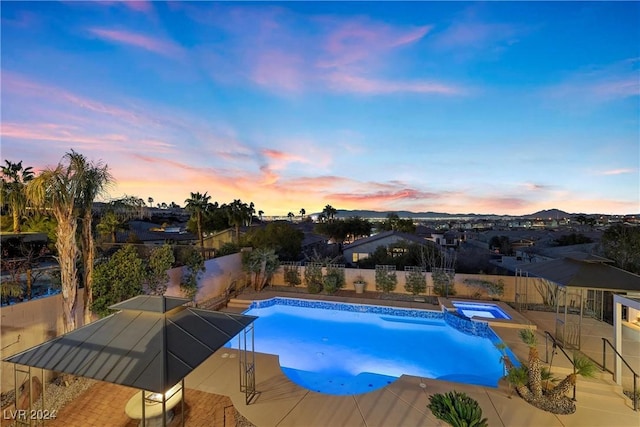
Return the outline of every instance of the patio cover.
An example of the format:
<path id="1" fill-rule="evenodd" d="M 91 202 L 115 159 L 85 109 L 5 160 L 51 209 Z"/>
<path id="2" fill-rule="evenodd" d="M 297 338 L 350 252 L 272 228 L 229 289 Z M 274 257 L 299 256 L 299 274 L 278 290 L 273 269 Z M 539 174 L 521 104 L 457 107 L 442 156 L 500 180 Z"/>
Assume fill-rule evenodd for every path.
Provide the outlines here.
<path id="1" fill-rule="evenodd" d="M 158 296 L 139 296 L 110 307 L 119 311 L 111 315 L 25 351 L 4 359 L 8 362 L 86 377 L 159 393 L 163 393 L 179 382 L 217 350 L 252 323 L 258 317 L 212 311 L 183 306 L 189 299 Z"/>
<path id="2" fill-rule="evenodd" d="M 562 286 L 571 287 L 626 291 L 640 291 L 640 276 L 630 272 L 606 264 L 609 260 L 593 256 L 582 259 L 571 257 L 523 265 L 519 267 L 533 276 L 544 278 Z"/>

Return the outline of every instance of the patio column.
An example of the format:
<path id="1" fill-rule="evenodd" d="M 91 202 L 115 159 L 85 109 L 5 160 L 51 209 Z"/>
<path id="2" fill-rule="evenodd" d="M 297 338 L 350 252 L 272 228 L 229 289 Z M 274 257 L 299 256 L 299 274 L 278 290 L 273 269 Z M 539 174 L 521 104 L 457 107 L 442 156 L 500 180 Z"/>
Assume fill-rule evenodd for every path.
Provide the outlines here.
<path id="1" fill-rule="evenodd" d="M 619 354 L 622 354 L 622 305 L 618 299 L 619 298 L 614 298 L 614 344 L 613 342 L 614 347 Z M 614 376 L 614 380 L 618 385 L 622 385 L 622 362 L 621 358 L 614 354 L 615 365 Z"/>

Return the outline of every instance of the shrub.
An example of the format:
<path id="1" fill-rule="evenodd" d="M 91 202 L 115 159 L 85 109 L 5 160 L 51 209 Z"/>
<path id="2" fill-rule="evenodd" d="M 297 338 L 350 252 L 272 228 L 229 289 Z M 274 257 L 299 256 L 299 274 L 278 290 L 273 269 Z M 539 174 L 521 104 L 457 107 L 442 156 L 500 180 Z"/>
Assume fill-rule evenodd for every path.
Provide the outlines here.
<path id="1" fill-rule="evenodd" d="M 344 269 L 339 267 L 332 266 L 328 266 L 327 269 L 326 274 L 323 279 L 324 290 L 329 294 L 333 294 L 338 290 L 344 287 L 345 281 L 344 273 Z"/>
<path id="2" fill-rule="evenodd" d="M 300 285 L 302 281 L 301 279 L 300 272 L 298 266 L 294 265 L 284 265 L 284 280 L 287 285 L 294 287 Z"/>
<path id="3" fill-rule="evenodd" d="M 307 288 L 309 293 L 319 293 L 323 290 L 323 286 L 322 265 L 318 263 L 308 263 L 305 267 L 304 277 Z"/>
<path id="4" fill-rule="evenodd" d="M 446 422 L 454 427 L 488 427 L 487 419 L 482 417 L 482 410 L 477 401 L 471 398 L 464 393 L 454 391 L 443 394 L 435 394 L 429 397 L 430 402 L 427 406 L 431 411 L 435 417 Z"/>
<path id="5" fill-rule="evenodd" d="M 501 278 L 495 282 L 489 280 L 479 279 L 465 279 L 463 283 L 473 286 L 486 290 L 489 296 L 502 296 L 504 293 L 504 282 Z"/>
<path id="6" fill-rule="evenodd" d="M 406 277 L 405 290 L 413 294 L 413 295 L 417 295 L 426 291 L 427 283 L 426 278 L 426 274 L 419 270 L 414 269 L 406 273 Z"/>
<path id="7" fill-rule="evenodd" d="M 375 279 L 376 285 L 376 289 L 383 292 L 387 293 L 391 292 L 396 289 L 397 282 L 397 278 L 395 270 L 395 266 L 389 266 L 384 265 L 380 266 L 376 266 Z"/>
<path id="8" fill-rule="evenodd" d="M 443 269 L 433 269 L 432 273 L 432 277 L 434 284 L 434 293 L 439 296 L 455 296 L 456 292 L 454 288 L 454 272 L 449 272 Z"/>

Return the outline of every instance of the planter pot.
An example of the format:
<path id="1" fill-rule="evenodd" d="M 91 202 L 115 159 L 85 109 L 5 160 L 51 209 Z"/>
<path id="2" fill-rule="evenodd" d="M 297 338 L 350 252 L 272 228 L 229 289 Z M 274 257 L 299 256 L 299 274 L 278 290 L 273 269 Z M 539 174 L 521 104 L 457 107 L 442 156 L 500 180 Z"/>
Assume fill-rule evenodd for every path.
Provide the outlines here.
<path id="1" fill-rule="evenodd" d="M 355 282 L 354 285 L 355 290 L 356 294 L 362 294 L 366 285 L 365 283 L 359 282 Z"/>

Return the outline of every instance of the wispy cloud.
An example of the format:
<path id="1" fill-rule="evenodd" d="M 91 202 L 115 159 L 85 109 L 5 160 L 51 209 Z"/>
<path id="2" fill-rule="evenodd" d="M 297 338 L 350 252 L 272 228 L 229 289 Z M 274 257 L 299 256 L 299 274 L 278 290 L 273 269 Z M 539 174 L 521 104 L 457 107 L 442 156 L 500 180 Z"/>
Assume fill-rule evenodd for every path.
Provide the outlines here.
<path id="1" fill-rule="evenodd" d="M 623 168 L 619 169 L 615 169 L 603 171 L 598 174 L 602 175 L 622 175 L 627 174 L 638 173 L 638 169 L 626 168 Z"/>
<path id="2" fill-rule="evenodd" d="M 178 57 L 183 55 L 183 49 L 176 43 L 168 40 L 123 30 L 117 30 L 102 28 L 88 28 L 89 32 L 99 38 L 106 41 L 113 42 L 136 47 L 165 56 L 173 58 Z"/>
<path id="3" fill-rule="evenodd" d="M 287 95 L 329 89 L 334 92 L 367 95 L 386 95 L 397 93 L 433 94 L 451 96 L 464 95 L 465 89 L 457 85 L 423 77 L 423 71 L 411 69 L 413 62 L 409 60 L 413 48 L 426 37 L 431 29 L 430 25 L 414 26 L 393 25 L 361 16 L 347 17 L 324 15 L 300 15 L 285 9 L 268 6 L 234 6 L 227 8 L 217 8 L 204 18 L 198 8 L 192 9 L 186 6 L 194 18 L 207 23 L 211 31 L 224 31 L 226 43 L 199 50 L 199 54 L 210 69 L 212 77 L 223 82 L 248 80 L 268 92 Z M 407 78 L 407 76 L 417 72 L 417 77 Z M 211 49 L 223 52 L 217 56 Z"/>
<path id="4" fill-rule="evenodd" d="M 640 79 L 638 75 L 640 71 L 640 58 L 631 58 L 609 64 L 593 66 L 587 69 L 582 69 L 570 75 L 560 82 L 542 89 L 540 95 L 546 99 L 558 103 L 580 106 L 596 105 L 630 97 L 636 97 L 640 95 Z"/>

